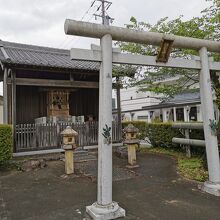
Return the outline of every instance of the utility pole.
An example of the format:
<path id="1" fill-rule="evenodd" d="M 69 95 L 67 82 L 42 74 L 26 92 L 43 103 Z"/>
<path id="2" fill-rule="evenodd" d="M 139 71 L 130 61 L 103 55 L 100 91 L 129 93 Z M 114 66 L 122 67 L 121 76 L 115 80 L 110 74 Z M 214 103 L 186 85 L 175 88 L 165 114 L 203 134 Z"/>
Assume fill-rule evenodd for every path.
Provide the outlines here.
<path id="1" fill-rule="evenodd" d="M 120 137 L 120 141 L 122 141 L 122 124 L 121 109 L 121 97 L 120 93 L 121 85 L 120 78 L 118 75 L 116 78 L 116 88 L 117 104 L 117 119 Z"/>
<path id="2" fill-rule="evenodd" d="M 101 13 L 100 15 L 94 14 L 95 18 L 100 17 L 102 18 L 102 24 L 105 25 L 110 25 L 110 21 L 112 23 L 114 19 L 109 16 L 106 11 L 107 11 L 112 4 L 112 2 L 104 0 L 95 0 L 101 2 L 101 5 L 98 7 L 98 11 L 99 10 L 101 6 Z M 120 92 L 120 78 L 118 75 L 116 78 L 116 82 L 117 104 L 117 121 L 119 130 L 120 138 L 120 142 L 122 138 L 122 130 L 121 113 L 121 109 Z"/>
<path id="3" fill-rule="evenodd" d="M 105 25 L 110 25 L 110 23 L 112 23 L 114 19 L 110 17 L 107 13 L 107 11 L 110 7 L 112 4 L 112 2 L 105 0 L 95 0 L 92 4 L 93 6 L 96 1 L 101 2 L 101 5 L 97 8 L 97 12 L 99 12 L 101 8 L 101 13 L 99 14 L 94 14 L 95 18 L 96 20 L 97 18 L 98 17 L 102 18 L 102 24 Z"/>
<path id="4" fill-rule="evenodd" d="M 105 1 L 103 0 L 101 1 L 102 7 L 102 24 L 105 25 L 109 25 L 109 21 L 110 20 L 106 19 L 105 10 Z"/>
<path id="5" fill-rule="evenodd" d="M 105 25 L 110 25 L 110 23 L 112 23 L 114 19 L 109 16 L 106 11 L 109 9 L 112 4 L 112 2 L 105 0 L 95 0 L 94 2 L 93 0 L 92 7 L 96 1 L 102 2 L 101 3 L 101 4 L 97 9 L 98 12 L 101 8 L 101 14 L 94 14 L 95 18 L 100 17 L 102 18 L 102 24 Z M 116 84 L 117 102 L 117 115 L 118 113 L 117 120 L 119 129 L 120 139 L 121 140 L 122 135 L 122 130 L 121 113 L 121 109 L 120 92 L 120 78 L 118 75 L 116 78 Z"/>
<path id="6" fill-rule="evenodd" d="M 97 11 L 99 11 L 101 7 L 101 14 L 94 14 L 95 18 L 100 17 L 102 18 L 102 24 L 105 25 L 110 25 L 110 23 L 112 23 L 114 19 L 109 16 L 106 11 L 107 11 L 112 4 L 112 2 L 104 0 L 95 0 L 101 2 L 101 4 L 98 8 Z M 122 138 L 122 130 L 121 113 L 121 109 L 120 92 L 120 78 L 118 75 L 116 78 L 116 84 L 117 102 L 117 120 L 119 129 L 120 138 L 120 142 Z M 93 4 L 96 2 L 94 1 L 92 4 Z"/>

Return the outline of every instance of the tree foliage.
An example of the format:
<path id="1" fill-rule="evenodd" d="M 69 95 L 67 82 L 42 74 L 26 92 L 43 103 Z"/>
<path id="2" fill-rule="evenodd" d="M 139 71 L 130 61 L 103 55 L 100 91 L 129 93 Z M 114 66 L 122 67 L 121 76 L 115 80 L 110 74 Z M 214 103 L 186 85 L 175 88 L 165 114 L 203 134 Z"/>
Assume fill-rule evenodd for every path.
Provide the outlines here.
<path id="1" fill-rule="evenodd" d="M 131 17 L 130 22 L 126 27 L 133 30 L 139 30 L 171 34 L 182 36 L 204 39 L 219 41 L 220 39 L 220 11 L 219 13 L 220 5 L 219 0 L 208 0 L 211 2 L 211 6 L 203 10 L 200 16 L 185 21 L 183 16 L 179 16 L 179 17 L 170 21 L 168 17 L 162 18 L 155 24 L 153 25 L 147 22 L 139 21 L 134 17 Z M 138 73 L 144 73 L 133 78 L 129 85 L 139 85 L 142 91 L 151 91 L 159 94 L 163 93 L 165 97 L 169 97 L 175 95 L 175 94 L 188 89 L 198 82 L 198 72 L 184 69 L 156 68 L 149 67 L 143 69 Z M 127 53 L 155 56 L 158 52 L 158 48 L 155 46 L 143 44 L 121 42 L 117 42 L 121 49 L 123 51 Z M 187 49 L 174 49 L 171 54 L 171 57 L 183 57 L 187 59 L 192 59 L 192 56 L 198 56 L 198 52 Z M 167 85 L 162 82 L 164 79 L 176 77 L 176 81 L 171 85 Z M 220 61 L 220 57 L 219 54 L 212 53 L 208 54 L 213 57 L 216 61 Z M 219 94 L 220 92 L 220 87 L 218 80 L 213 83 L 215 89 L 219 88 Z M 216 73 L 212 73 L 214 79 L 216 80 Z"/>

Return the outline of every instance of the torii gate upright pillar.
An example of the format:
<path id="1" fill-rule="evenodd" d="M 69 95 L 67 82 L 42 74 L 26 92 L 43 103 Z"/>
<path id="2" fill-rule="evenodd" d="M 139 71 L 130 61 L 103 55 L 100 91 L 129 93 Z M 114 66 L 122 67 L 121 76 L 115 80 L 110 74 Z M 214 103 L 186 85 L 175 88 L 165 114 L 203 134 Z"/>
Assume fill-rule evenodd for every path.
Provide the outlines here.
<path id="1" fill-rule="evenodd" d="M 125 210 L 120 207 L 117 203 L 112 201 L 112 38 L 110 34 L 105 34 L 101 39 L 101 43 L 102 59 L 100 72 L 99 83 L 99 127 L 98 150 L 98 174 L 97 197 L 97 202 L 93 203 L 91 206 L 87 206 L 86 209 L 87 213 L 95 220 L 101 220 L 114 219 L 125 216 Z"/>
<path id="2" fill-rule="evenodd" d="M 215 121 L 213 101 L 211 86 L 209 63 L 207 49 L 206 47 L 202 47 L 199 51 L 200 58 L 201 62 L 200 81 L 200 86 L 201 104 L 203 117 L 204 131 L 205 138 L 206 144 L 206 151 L 209 177 L 209 181 L 207 181 L 202 185 L 198 187 L 205 191 L 216 196 L 220 196 L 220 164 L 219 157 L 218 142 L 216 134 L 212 130 L 210 125 L 211 121 Z"/>

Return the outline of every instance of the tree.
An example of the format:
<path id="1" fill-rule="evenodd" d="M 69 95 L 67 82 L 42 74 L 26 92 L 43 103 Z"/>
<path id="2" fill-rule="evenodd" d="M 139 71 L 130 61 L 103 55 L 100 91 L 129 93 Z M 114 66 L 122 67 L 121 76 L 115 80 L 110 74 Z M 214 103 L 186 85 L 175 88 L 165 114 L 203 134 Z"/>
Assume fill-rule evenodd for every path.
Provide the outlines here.
<path id="1" fill-rule="evenodd" d="M 134 77 L 136 73 L 138 68 L 136 67 L 131 67 L 127 65 L 115 65 L 113 69 L 113 78 L 115 78 L 115 82 L 113 84 L 113 88 L 116 89 L 117 99 L 117 119 L 119 131 L 119 134 L 122 134 L 122 130 L 121 111 L 121 102 L 120 93 L 120 89 L 123 88 L 123 84 L 126 85 L 126 80 L 125 79 L 129 79 L 134 78 Z M 123 80 L 124 80 L 124 83 L 123 82 Z"/>
<path id="2" fill-rule="evenodd" d="M 201 12 L 201 16 L 193 18 L 187 21 L 183 21 L 183 16 L 179 16 L 179 17 L 170 21 L 167 17 L 160 19 L 154 26 L 146 22 L 138 22 L 135 17 L 131 17 L 130 22 L 126 27 L 130 29 L 164 33 L 197 38 L 215 40 L 217 41 L 220 40 L 220 15 L 219 11 L 220 7 L 220 4 L 218 0 L 208 0 L 212 3 L 210 7 L 205 9 Z M 190 70 L 181 69 L 159 68 L 151 68 L 142 69 L 143 74 L 141 81 L 139 77 L 135 77 L 132 82 L 131 80 L 129 85 L 137 85 L 141 86 L 141 91 L 151 91 L 158 94 L 164 94 L 163 98 L 167 98 L 176 94 L 182 91 L 189 90 L 192 86 L 194 84 L 198 83 L 198 72 Z M 128 52 L 133 54 L 152 55 L 157 55 L 158 48 L 154 46 L 141 44 L 122 42 L 116 43 L 119 45 L 122 51 Z M 174 49 L 171 54 L 172 57 L 183 57 L 188 58 L 194 55 L 198 55 L 198 52 L 192 50 L 184 49 Z M 217 96 L 217 103 L 220 110 L 220 86 L 217 75 L 214 71 L 211 74 L 213 82 L 213 88 L 215 89 Z M 179 77 L 174 84 L 170 85 L 165 85 L 159 81 L 168 77 L 175 77 Z M 214 57 L 215 61 L 220 61 L 220 57 L 219 54 L 210 53 L 210 56 Z"/>

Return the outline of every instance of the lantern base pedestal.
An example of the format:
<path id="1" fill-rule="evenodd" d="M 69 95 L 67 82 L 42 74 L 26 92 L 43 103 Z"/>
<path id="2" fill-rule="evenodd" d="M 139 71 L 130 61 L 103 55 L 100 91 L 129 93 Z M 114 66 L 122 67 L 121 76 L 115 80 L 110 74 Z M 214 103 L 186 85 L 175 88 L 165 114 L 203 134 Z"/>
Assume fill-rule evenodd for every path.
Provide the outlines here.
<path id="1" fill-rule="evenodd" d="M 65 150 L 65 172 L 68 176 L 69 175 L 74 173 L 74 163 L 73 154 L 73 150 Z"/>
<path id="2" fill-rule="evenodd" d="M 125 167 L 130 168 L 134 168 L 138 167 L 136 160 L 136 144 L 130 144 L 132 145 L 128 145 L 128 165 Z"/>
<path id="3" fill-rule="evenodd" d="M 91 206 L 87 206 L 86 209 L 86 211 L 93 220 L 106 220 L 115 219 L 123 217 L 125 217 L 125 210 L 118 205 L 118 203 L 114 202 L 113 202 L 109 205 L 105 206 L 99 205 L 96 203 L 92 204 Z"/>
<path id="4" fill-rule="evenodd" d="M 208 181 L 207 181 L 202 184 L 198 185 L 198 188 L 203 191 L 210 194 L 217 196 L 220 196 L 220 183 L 215 183 Z"/>

